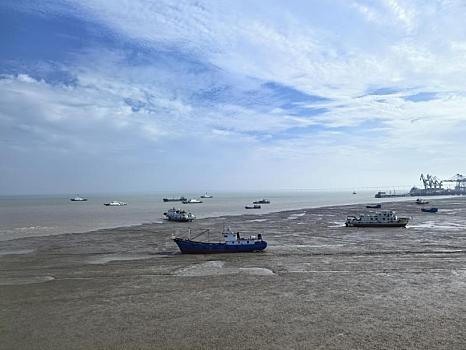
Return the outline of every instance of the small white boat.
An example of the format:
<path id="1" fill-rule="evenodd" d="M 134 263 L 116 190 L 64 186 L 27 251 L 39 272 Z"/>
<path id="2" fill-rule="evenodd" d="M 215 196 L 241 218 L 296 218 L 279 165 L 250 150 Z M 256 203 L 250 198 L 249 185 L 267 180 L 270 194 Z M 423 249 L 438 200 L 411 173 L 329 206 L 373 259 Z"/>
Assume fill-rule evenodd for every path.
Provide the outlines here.
<path id="1" fill-rule="evenodd" d="M 128 204 L 126 202 L 116 201 L 110 201 L 112 202 L 104 203 L 105 206 L 124 206 Z"/>
<path id="2" fill-rule="evenodd" d="M 192 204 L 203 203 L 202 201 L 195 199 L 188 199 L 190 200 L 186 200 L 181 203 L 185 204 Z"/>
<path id="3" fill-rule="evenodd" d="M 213 196 L 212 195 L 208 195 L 207 192 L 205 194 L 200 196 L 200 198 L 213 198 Z"/>
<path id="4" fill-rule="evenodd" d="M 78 195 L 74 196 L 76 197 L 70 199 L 70 201 L 77 202 L 87 201 L 88 200 L 87 198 L 83 198 Z"/>

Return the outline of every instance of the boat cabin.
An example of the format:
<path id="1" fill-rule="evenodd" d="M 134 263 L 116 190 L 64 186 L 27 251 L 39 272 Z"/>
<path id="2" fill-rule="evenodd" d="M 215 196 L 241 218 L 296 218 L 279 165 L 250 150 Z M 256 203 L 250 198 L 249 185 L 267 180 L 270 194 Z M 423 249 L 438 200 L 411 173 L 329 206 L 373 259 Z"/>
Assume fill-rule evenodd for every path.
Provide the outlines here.
<path id="1" fill-rule="evenodd" d="M 255 236 L 250 236 L 246 238 L 241 237 L 240 232 L 233 232 L 229 227 L 223 230 L 223 238 L 225 243 L 228 244 L 236 245 L 241 244 L 252 244 L 257 241 L 261 241 L 263 236 L 259 233 L 257 237 Z"/>

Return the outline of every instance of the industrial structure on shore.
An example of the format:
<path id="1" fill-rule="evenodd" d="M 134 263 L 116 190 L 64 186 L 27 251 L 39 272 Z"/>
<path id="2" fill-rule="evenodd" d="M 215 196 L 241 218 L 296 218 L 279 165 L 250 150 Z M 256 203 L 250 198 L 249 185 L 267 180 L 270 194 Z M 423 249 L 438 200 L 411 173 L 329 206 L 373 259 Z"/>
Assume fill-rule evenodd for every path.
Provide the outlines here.
<path id="1" fill-rule="evenodd" d="M 401 197 L 412 196 L 425 196 L 448 195 L 466 195 L 466 177 L 460 174 L 457 174 L 451 178 L 443 180 L 441 180 L 435 176 L 428 174 L 425 177 L 422 173 L 419 180 L 422 181 L 424 188 L 412 187 L 408 193 L 397 194 L 394 192 L 387 193 L 385 192 L 379 192 L 374 196 L 377 198 Z M 452 183 L 456 185 L 452 188 L 445 188 L 444 185 L 448 183 Z"/>

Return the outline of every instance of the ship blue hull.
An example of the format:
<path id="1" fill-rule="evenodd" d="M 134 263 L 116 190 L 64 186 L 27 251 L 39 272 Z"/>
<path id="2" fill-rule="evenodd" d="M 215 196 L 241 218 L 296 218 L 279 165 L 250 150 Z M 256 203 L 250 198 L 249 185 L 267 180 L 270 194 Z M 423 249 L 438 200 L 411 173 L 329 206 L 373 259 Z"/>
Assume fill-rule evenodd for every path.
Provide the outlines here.
<path id="1" fill-rule="evenodd" d="M 267 246 L 267 242 L 263 241 L 257 241 L 253 243 L 249 244 L 243 244 L 233 245 L 222 243 L 216 243 L 198 242 L 177 238 L 173 239 L 183 254 L 199 254 L 222 253 L 228 253 L 251 252 L 264 250 Z"/>

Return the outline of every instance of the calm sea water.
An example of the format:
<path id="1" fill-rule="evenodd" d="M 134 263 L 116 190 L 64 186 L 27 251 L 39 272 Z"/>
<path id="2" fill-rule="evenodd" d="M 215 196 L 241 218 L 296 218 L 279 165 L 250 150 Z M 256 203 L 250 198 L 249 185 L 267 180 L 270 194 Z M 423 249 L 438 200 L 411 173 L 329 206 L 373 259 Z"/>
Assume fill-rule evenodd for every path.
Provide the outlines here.
<path id="1" fill-rule="evenodd" d="M 363 191 L 353 195 L 351 191 L 339 192 L 293 191 L 278 191 L 274 192 L 212 193 L 215 198 L 203 199 L 203 204 L 183 204 L 179 202 L 163 203 L 162 198 L 183 195 L 189 198 L 199 198 L 200 193 L 171 193 L 100 195 L 86 195 L 88 202 L 72 202 L 68 199 L 74 196 L 0 196 L 0 241 L 24 237 L 38 236 L 91 231 L 95 229 L 134 225 L 144 223 L 163 223 L 162 213 L 174 206 L 188 210 L 199 218 L 228 215 L 257 214 L 286 210 L 357 203 L 380 202 L 374 198 L 374 191 Z M 259 210 L 244 210 L 245 205 L 262 198 L 270 199 L 271 204 L 265 205 Z M 107 207 L 102 204 L 112 200 L 117 200 L 127 202 L 128 206 L 118 207 Z"/>

